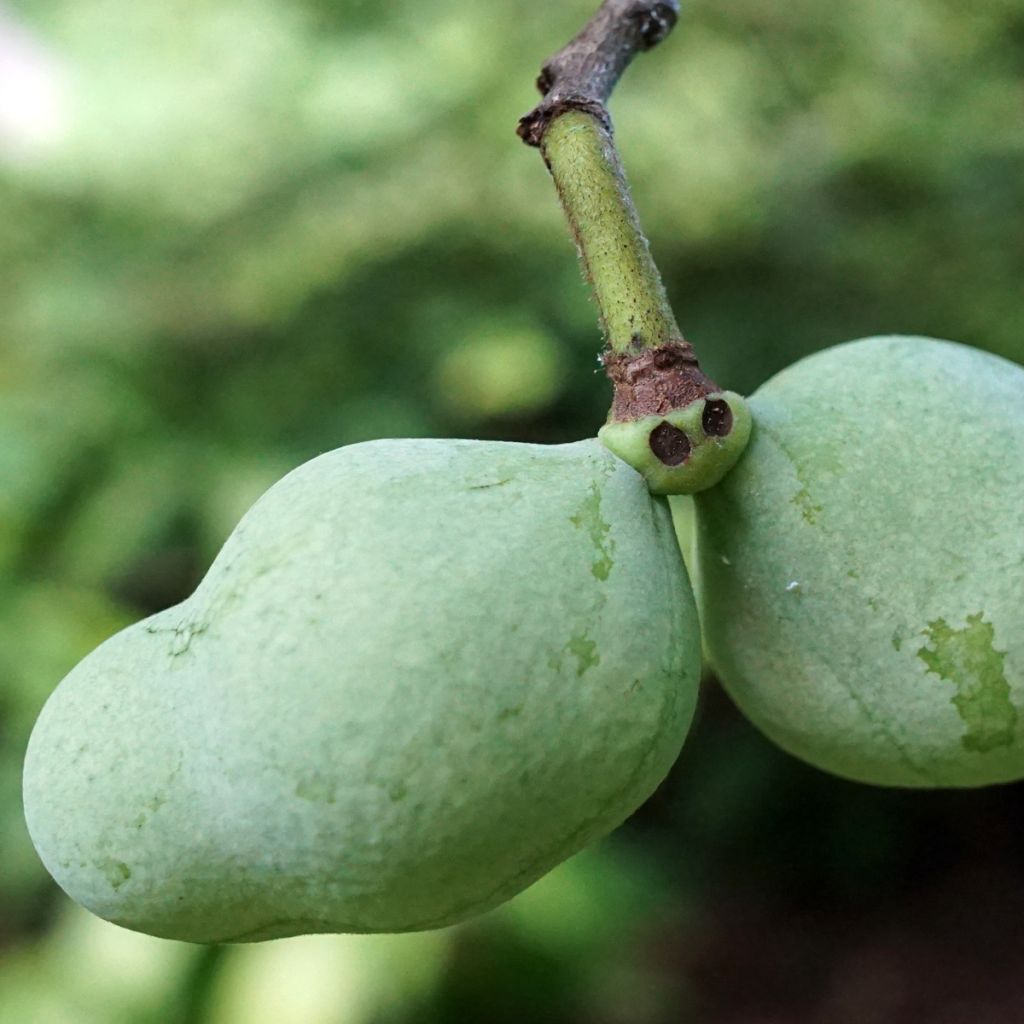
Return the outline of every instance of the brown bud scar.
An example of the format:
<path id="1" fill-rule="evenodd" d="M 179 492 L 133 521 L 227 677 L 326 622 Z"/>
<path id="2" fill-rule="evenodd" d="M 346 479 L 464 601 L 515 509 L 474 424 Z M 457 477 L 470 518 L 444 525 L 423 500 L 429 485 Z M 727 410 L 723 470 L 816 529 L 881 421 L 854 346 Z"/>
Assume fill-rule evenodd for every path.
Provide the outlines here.
<path id="1" fill-rule="evenodd" d="M 638 23 L 640 33 L 643 46 L 648 49 L 656 45 L 666 37 L 674 26 L 677 20 L 677 11 L 667 4 L 656 4 L 653 9 L 641 12 Z"/>
<path id="2" fill-rule="evenodd" d="M 613 385 L 614 391 L 610 418 L 612 422 L 628 422 L 654 415 L 662 417 L 675 410 L 682 409 L 721 389 L 701 371 L 691 345 L 687 342 L 680 340 L 635 352 L 631 350 L 624 352 L 606 351 L 604 355 L 605 370 Z"/>
<path id="3" fill-rule="evenodd" d="M 672 467 L 681 465 L 689 458 L 692 448 L 691 443 L 685 432 L 667 422 L 663 422 L 652 430 L 649 436 L 649 446 L 654 455 L 664 464 Z"/>
<path id="4" fill-rule="evenodd" d="M 726 401 L 719 399 L 706 402 L 704 408 L 702 418 L 702 427 L 706 436 L 719 437 L 725 437 L 731 432 L 733 425 L 733 414 L 729 405 Z"/>

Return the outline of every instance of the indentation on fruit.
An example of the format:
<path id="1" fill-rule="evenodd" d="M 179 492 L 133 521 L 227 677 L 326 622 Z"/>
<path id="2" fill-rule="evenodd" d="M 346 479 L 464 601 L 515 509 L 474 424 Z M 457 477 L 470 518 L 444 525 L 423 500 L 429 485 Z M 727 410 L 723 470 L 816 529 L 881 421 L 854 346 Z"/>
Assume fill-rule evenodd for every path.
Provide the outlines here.
<path id="1" fill-rule="evenodd" d="M 823 506 L 814 502 L 809 487 L 808 475 L 804 469 L 801 462 L 774 430 L 762 423 L 757 426 L 759 431 L 770 439 L 789 463 L 800 486 L 790 499 L 790 503 L 794 505 L 799 509 L 804 520 L 810 525 L 815 525 L 820 514 L 824 511 Z"/>
<path id="2" fill-rule="evenodd" d="M 664 464 L 672 467 L 682 465 L 690 456 L 692 449 L 691 443 L 685 432 L 667 422 L 663 422 L 652 430 L 649 436 L 649 447 L 656 457 Z"/>
<path id="3" fill-rule="evenodd" d="M 485 490 L 504 486 L 511 482 L 512 482 L 513 477 L 508 477 L 498 480 L 474 485 L 470 485 L 467 489 L 469 491 Z"/>
<path id="4" fill-rule="evenodd" d="M 128 865 L 123 862 L 113 859 L 106 859 L 99 866 L 112 888 L 116 891 L 130 879 L 132 873 Z"/>
<path id="5" fill-rule="evenodd" d="M 705 402 L 702 418 L 702 428 L 706 436 L 715 437 L 725 437 L 731 432 L 733 425 L 733 412 L 727 401 L 720 399 Z"/>
<path id="6" fill-rule="evenodd" d="M 994 625 L 984 621 L 983 612 L 967 616 L 965 628 L 955 630 L 942 618 L 930 622 L 922 634 L 928 637 L 930 643 L 918 649 L 917 655 L 926 665 L 928 671 L 955 685 L 957 691 L 951 700 L 967 728 L 961 742 L 966 750 L 982 753 L 1013 743 L 1018 714 L 1010 698 L 1010 689 L 1004 671 L 1005 652 L 995 649 Z"/>
<path id="7" fill-rule="evenodd" d="M 615 545 L 610 536 L 610 524 L 605 521 L 601 513 L 601 492 L 599 483 L 595 482 L 590 485 L 587 497 L 574 515 L 570 517 L 570 522 L 577 528 L 587 532 L 597 552 L 598 556 L 591 566 L 591 571 L 595 578 L 601 581 L 607 581 L 614 564 L 613 557 Z"/>

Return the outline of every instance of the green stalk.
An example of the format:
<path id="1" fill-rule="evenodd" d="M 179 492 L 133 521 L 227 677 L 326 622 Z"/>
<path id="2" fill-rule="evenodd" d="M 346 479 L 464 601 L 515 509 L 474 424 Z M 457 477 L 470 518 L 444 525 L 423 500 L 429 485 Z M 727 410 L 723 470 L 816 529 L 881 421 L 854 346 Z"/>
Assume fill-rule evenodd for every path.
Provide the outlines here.
<path id="1" fill-rule="evenodd" d="M 549 167 L 597 303 L 608 346 L 617 353 L 636 352 L 683 340 L 641 227 L 618 155 L 605 124 L 589 112 L 571 109 L 552 120 L 542 141 L 542 151 Z"/>
<path id="2" fill-rule="evenodd" d="M 691 494 L 715 485 L 735 464 L 750 439 L 751 412 L 740 395 L 721 389 L 702 372 L 693 349 L 681 334 L 641 228 L 614 143 L 606 103 L 619 77 L 636 54 L 657 45 L 671 31 L 679 14 L 679 0 L 606 0 L 575 38 L 545 62 L 537 83 L 543 99 L 519 121 L 517 132 L 527 144 L 540 147 L 553 179 L 599 309 L 607 346 L 601 358 L 614 390 L 608 420 L 598 433 L 605 446 L 643 475 L 651 491 L 657 494 Z"/>

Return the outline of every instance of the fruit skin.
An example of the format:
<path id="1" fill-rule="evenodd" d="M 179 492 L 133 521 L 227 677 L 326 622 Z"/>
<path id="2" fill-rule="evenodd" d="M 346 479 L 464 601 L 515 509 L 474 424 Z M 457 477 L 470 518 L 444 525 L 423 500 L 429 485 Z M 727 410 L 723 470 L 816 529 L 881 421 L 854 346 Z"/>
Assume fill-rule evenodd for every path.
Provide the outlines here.
<path id="1" fill-rule="evenodd" d="M 70 895 L 99 915 L 129 928 L 188 941 L 251 941 L 317 931 L 373 932 L 426 929 L 453 923 L 504 901 L 628 816 L 663 779 L 678 752 L 692 715 L 699 671 L 699 640 L 695 608 L 664 501 L 650 497 L 641 477 L 593 440 L 557 447 L 464 441 L 390 440 L 345 447 L 308 462 L 273 487 L 244 517 L 192 598 L 117 634 L 74 669 L 49 699 L 31 736 L 23 791 L 29 831 L 46 866 Z"/>
<path id="2" fill-rule="evenodd" d="M 950 342 L 908 337 L 883 337 L 852 342 L 808 357 L 770 380 L 749 400 L 756 425 L 746 455 L 717 489 L 697 496 L 697 586 L 706 649 L 728 692 L 750 719 L 783 748 L 821 768 L 859 781 L 904 787 L 973 786 L 1019 779 L 1024 769 L 1024 369 L 997 357 Z"/>

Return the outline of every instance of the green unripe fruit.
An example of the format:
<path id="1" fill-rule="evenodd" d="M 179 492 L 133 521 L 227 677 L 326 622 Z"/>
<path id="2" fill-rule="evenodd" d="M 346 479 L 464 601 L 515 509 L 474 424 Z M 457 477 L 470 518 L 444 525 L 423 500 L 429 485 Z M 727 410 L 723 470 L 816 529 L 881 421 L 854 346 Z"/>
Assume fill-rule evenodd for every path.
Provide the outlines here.
<path id="1" fill-rule="evenodd" d="M 244 517 L 192 598 L 114 636 L 76 668 L 51 696 L 32 735 L 25 768 L 25 808 L 30 831 L 45 864 L 70 895 L 111 922 L 157 935 L 194 941 L 249 941 L 317 931 L 373 932 L 424 929 L 450 924 L 497 905 L 627 817 L 654 789 L 676 757 L 693 712 L 699 668 L 697 616 L 664 501 L 650 498 L 642 478 L 592 440 L 558 447 L 463 441 L 394 440 L 357 445 L 317 457 L 279 482 Z"/>
<path id="2" fill-rule="evenodd" d="M 974 786 L 1024 778 L 1024 370 L 1000 358 L 952 343 L 918 338 L 883 337 L 846 344 L 809 357 L 771 379 L 749 400 L 755 423 L 748 451 L 718 488 L 697 496 L 697 585 L 706 649 L 728 692 L 748 717 L 783 748 L 813 764 L 851 779 L 898 786 Z"/>

